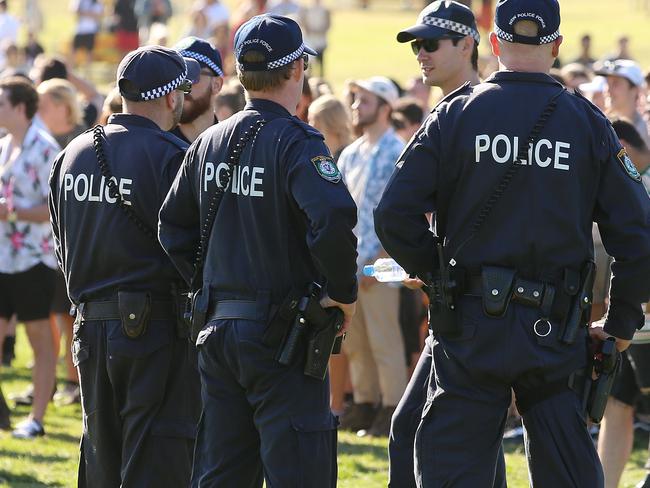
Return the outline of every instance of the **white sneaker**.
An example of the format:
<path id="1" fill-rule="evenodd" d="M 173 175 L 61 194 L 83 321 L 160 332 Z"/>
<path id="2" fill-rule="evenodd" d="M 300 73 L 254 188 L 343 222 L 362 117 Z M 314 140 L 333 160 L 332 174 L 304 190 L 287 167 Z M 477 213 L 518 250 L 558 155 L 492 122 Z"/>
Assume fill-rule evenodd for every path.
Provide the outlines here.
<path id="1" fill-rule="evenodd" d="M 18 424 L 12 433 L 12 437 L 20 439 L 32 439 L 40 436 L 44 436 L 45 432 L 43 427 L 40 422 L 39 422 L 34 419 L 27 419 L 22 422 Z"/>

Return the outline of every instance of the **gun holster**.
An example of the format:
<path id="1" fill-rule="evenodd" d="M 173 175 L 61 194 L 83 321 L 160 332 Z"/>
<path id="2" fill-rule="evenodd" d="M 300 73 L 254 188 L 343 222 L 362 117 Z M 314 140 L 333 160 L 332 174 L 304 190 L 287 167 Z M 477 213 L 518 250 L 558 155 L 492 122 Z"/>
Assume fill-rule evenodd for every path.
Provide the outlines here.
<path id="1" fill-rule="evenodd" d="M 188 294 L 188 299 L 190 302 L 190 313 L 189 317 L 190 335 L 190 341 L 195 344 L 199 334 L 205 325 L 209 303 L 209 287 L 206 291 L 207 284 L 205 287 Z"/>
<path id="2" fill-rule="evenodd" d="M 149 294 L 144 292 L 140 292 L 118 291 L 118 307 L 123 331 L 126 336 L 132 339 L 137 339 L 145 333 L 151 311 L 151 298 Z"/>
<path id="3" fill-rule="evenodd" d="M 328 309 L 322 309 L 319 304 L 318 318 L 307 318 L 311 326 L 308 337 L 307 355 L 304 370 L 304 374 L 317 379 L 324 380 L 326 374 L 330 356 L 334 351 L 335 346 L 338 345 L 336 353 L 340 352 L 340 345 L 342 340 L 342 336 L 336 337 L 343 325 L 344 315 L 340 309 L 335 307 Z"/>

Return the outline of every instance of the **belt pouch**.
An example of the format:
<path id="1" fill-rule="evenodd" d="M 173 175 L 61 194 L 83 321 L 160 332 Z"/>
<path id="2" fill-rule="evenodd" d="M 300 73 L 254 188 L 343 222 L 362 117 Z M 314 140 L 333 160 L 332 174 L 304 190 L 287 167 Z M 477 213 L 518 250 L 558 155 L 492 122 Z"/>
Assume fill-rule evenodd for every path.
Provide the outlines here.
<path id="1" fill-rule="evenodd" d="M 493 266 L 483 266 L 482 270 L 483 306 L 485 314 L 491 317 L 503 317 L 507 309 L 510 299 L 516 273 L 516 269 L 505 268 Z"/>
<path id="2" fill-rule="evenodd" d="M 118 307 L 123 331 L 126 336 L 132 339 L 137 339 L 145 333 L 151 310 L 151 299 L 149 293 L 140 292 L 118 291 Z"/>

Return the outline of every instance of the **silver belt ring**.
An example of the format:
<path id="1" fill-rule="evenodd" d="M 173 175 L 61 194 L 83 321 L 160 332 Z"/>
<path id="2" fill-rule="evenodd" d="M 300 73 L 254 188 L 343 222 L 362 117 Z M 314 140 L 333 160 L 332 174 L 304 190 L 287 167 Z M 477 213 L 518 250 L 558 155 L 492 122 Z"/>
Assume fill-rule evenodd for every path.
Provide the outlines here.
<path id="1" fill-rule="evenodd" d="M 537 336 L 541 337 L 545 337 L 549 335 L 551 333 L 552 329 L 552 325 L 549 320 L 545 318 L 542 318 L 537 320 L 534 324 L 534 331 Z M 538 331 L 538 326 L 544 323 L 547 325 L 547 331 L 544 333 L 540 333 L 539 329 Z"/>

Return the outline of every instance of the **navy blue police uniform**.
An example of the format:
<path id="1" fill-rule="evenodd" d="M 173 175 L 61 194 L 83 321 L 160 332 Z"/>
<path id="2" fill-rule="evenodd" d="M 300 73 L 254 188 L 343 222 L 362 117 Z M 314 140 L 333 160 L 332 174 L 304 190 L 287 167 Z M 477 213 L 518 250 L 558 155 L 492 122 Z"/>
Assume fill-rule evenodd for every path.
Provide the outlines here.
<path id="1" fill-rule="evenodd" d="M 336 483 L 336 420 L 329 408 L 329 383 L 303 374 L 304 352 L 300 352 L 287 367 L 274 360 L 278 346 L 265 335 L 277 323 L 272 314 L 293 290 L 304 290 L 314 281 L 324 285 L 330 298 L 344 304 L 356 301 L 356 240 L 352 231 L 356 221 L 356 209 L 320 133 L 290 114 L 284 107 L 268 99 L 252 98 L 244 110 L 202 133 L 191 147 L 160 213 L 159 239 L 187 281 L 191 280 L 201 228 L 208 223 L 210 202 L 217 187 L 226 187 L 215 217 L 204 260 L 202 299 L 209 302 L 207 322 L 197 339 L 202 390 L 203 412 L 198 431 L 192 482 L 192 487 L 261 487 L 264 479 L 269 487 L 333 487 Z M 242 26 L 234 39 L 239 72 L 278 69 L 312 51 L 303 44 L 300 29 L 291 19 L 266 14 L 254 18 Z M 247 134 L 256 134 L 244 147 L 227 186 L 224 179 L 232 149 Z M 268 54 L 265 62 L 249 63 L 241 59 L 250 48 Z M 279 321 L 285 331 L 291 323 Z"/>
<path id="2" fill-rule="evenodd" d="M 422 352 L 407 386 L 392 416 L 388 450 L 389 454 L 389 487 L 400 488 L 414 488 L 416 484 L 414 465 L 414 452 L 415 436 L 426 400 L 432 363 L 432 337 L 427 337 Z M 437 0 L 424 8 L 418 17 L 416 24 L 399 32 L 396 40 L 402 43 L 414 41 L 418 39 L 461 39 L 466 36 L 471 36 L 477 44 L 481 41 L 473 12 L 467 6 L 451 0 Z M 499 456 L 493 487 L 498 488 L 506 486 L 505 460 L 502 452 Z"/>
<path id="3" fill-rule="evenodd" d="M 78 483 L 79 487 L 186 487 L 190 480 L 193 444 L 200 411 L 200 389 L 195 352 L 178 320 L 179 315 L 175 294 L 183 280 L 157 241 L 155 231 L 159 209 L 182 161 L 187 145 L 146 117 L 125 113 L 112 115 L 104 129 L 89 130 L 72 141 L 56 160 L 50 178 L 50 209 L 57 258 L 65 275 L 69 297 L 77 307 L 72 354 L 80 376 L 84 425 Z M 161 97 L 189 83 L 188 79 L 198 76 L 199 65 L 191 64 L 191 73 L 182 57 L 174 51 L 159 47 L 147 47 L 129 53 L 118 67 L 118 83 L 123 97 L 140 102 Z M 94 139 L 101 140 L 103 170 L 94 145 Z M 120 208 L 120 197 L 130 213 Z"/>
<path id="4" fill-rule="evenodd" d="M 567 311 L 575 302 L 584 264 L 593 258 L 592 220 L 598 223 L 607 252 L 614 257 L 610 307 L 604 331 L 625 340 L 644 322 L 640 304 L 650 296 L 650 203 L 637 173 L 604 115 L 583 98 L 569 93 L 547 74 L 501 71 L 474 87 L 466 86 L 437 106 L 398 161 L 397 168 L 375 212 L 375 227 L 385 249 L 410 273 L 424 278 L 439 267 L 436 236 L 430 232 L 426 212 L 436 212 L 436 226 L 444 237 L 444 267 L 465 278 L 452 312 L 458 322 L 455 333 L 434 332 L 432 336 L 432 363 L 427 399 L 415 439 L 417 486 L 491 487 L 512 388 L 523 416 L 531 482 L 534 486 L 603 486 L 602 469 L 585 424 L 580 395 L 569 386 L 571 375 L 587 366 L 587 329 L 579 328 L 573 341 L 562 341 Z M 502 1 L 498 3 L 495 32 L 504 41 L 546 43 L 559 37 L 559 5 L 554 0 Z M 550 100 L 555 97 L 556 107 L 504 191 L 499 184 L 518 154 L 519 141 L 525 140 Z M 538 37 L 522 39 L 512 31 L 511 19 L 533 20 L 539 27 Z M 486 217 L 480 217 L 495 187 L 501 187 L 501 195 Z M 489 116 L 503 112 L 503 107 L 522 107 L 503 117 Z M 480 219 L 486 224 L 480 231 L 474 224 Z"/>
<path id="5" fill-rule="evenodd" d="M 183 57 L 196 60 L 202 68 L 209 70 L 211 76 L 224 77 L 222 58 L 218 49 L 205 40 L 194 36 L 190 36 L 181 40 L 172 47 L 179 52 Z M 179 125 L 169 131 L 188 144 L 192 143 L 183 133 Z M 215 114 L 214 119 L 214 124 L 218 124 L 218 120 Z"/>

